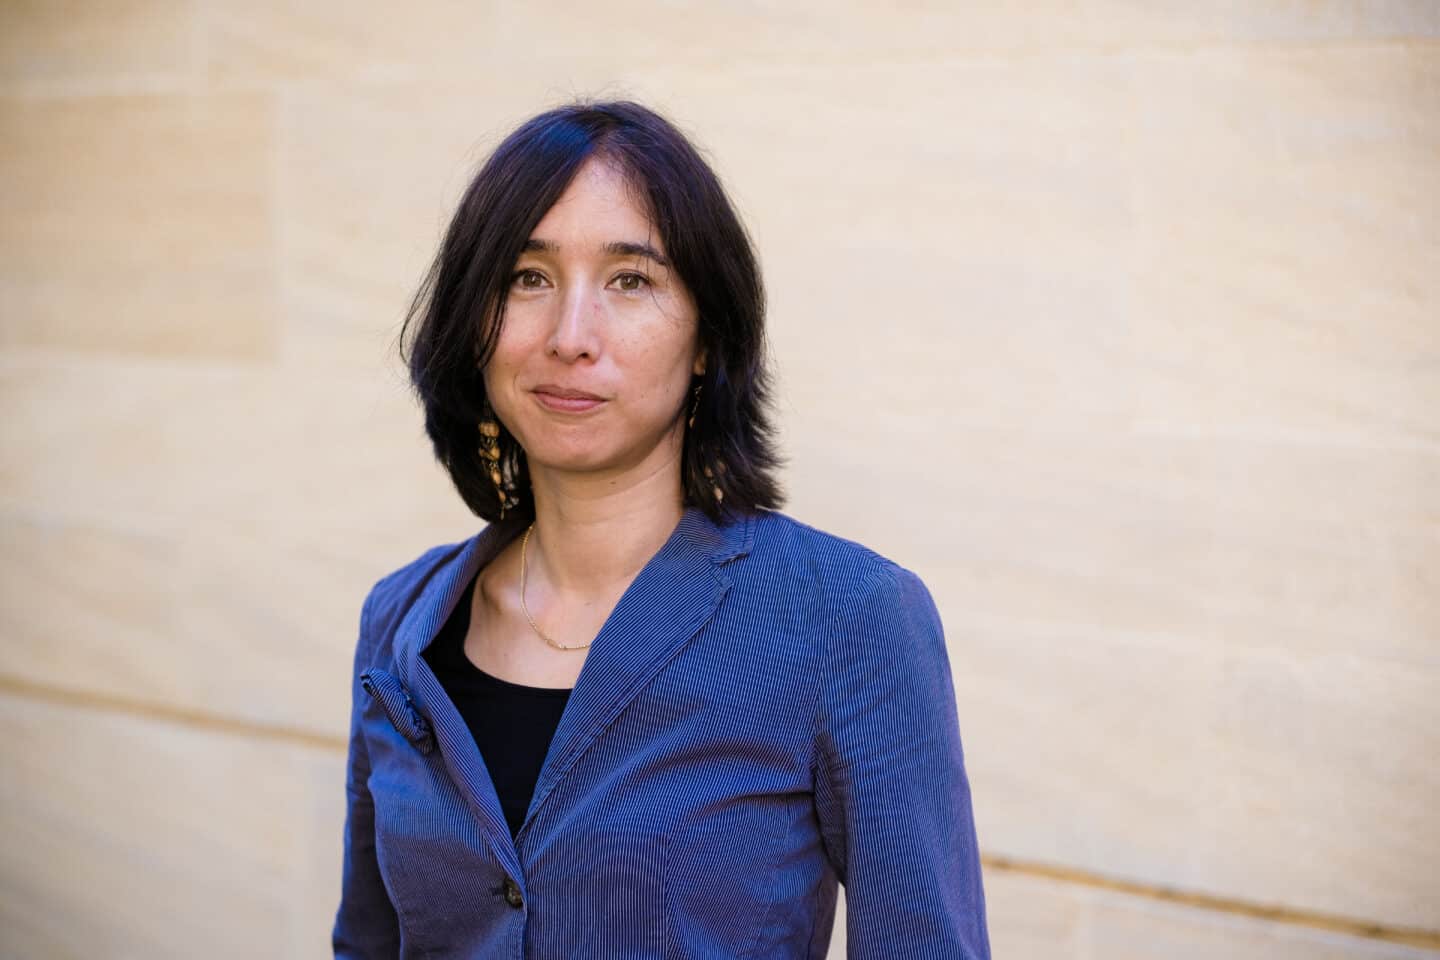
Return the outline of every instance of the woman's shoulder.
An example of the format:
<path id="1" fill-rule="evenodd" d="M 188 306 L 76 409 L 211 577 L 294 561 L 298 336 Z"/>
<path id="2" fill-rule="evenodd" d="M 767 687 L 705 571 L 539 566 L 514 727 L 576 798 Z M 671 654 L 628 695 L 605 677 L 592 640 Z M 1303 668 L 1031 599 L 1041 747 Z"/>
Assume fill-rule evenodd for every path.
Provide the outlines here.
<path id="1" fill-rule="evenodd" d="M 813 525 L 782 511 L 769 509 L 759 511 L 756 516 L 756 541 L 767 549 L 801 555 L 828 565 L 864 568 L 898 566 L 896 561 L 865 544 L 839 533 Z"/>
<path id="2" fill-rule="evenodd" d="M 761 566 L 788 578 L 788 584 L 804 583 L 837 599 L 849 598 L 919 580 L 916 574 L 890 557 L 859 541 L 800 520 L 782 511 L 762 510 L 757 516 L 753 551 Z"/>
<path id="3" fill-rule="evenodd" d="M 848 537 L 805 523 L 779 512 L 769 512 L 756 527 L 755 552 L 762 560 L 759 577 L 773 586 L 759 588 L 779 592 L 810 609 L 828 629 L 830 651 L 853 662 L 875 664 L 901 662 L 931 664 L 945 661 L 944 632 L 932 592 L 917 573 L 873 548 Z"/>

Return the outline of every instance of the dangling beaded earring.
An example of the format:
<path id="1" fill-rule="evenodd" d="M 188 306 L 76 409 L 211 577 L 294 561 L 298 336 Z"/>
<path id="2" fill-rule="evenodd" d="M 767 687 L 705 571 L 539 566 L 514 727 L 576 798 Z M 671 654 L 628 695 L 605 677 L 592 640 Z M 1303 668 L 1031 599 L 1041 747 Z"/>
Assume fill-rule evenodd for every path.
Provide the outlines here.
<path id="1" fill-rule="evenodd" d="M 512 491 L 507 491 L 500 464 L 501 454 L 499 446 L 500 424 L 492 417 L 487 403 L 485 417 L 480 421 L 478 426 L 481 439 L 479 449 L 481 456 L 488 462 L 490 479 L 495 487 L 501 510 L 500 517 L 504 518 L 507 509 L 514 509 L 518 500 Z"/>
<path id="2" fill-rule="evenodd" d="M 693 428 L 695 423 L 695 419 L 698 408 L 701 391 L 702 387 L 702 383 L 697 383 L 694 389 L 687 422 L 688 427 Z"/>
<path id="3" fill-rule="evenodd" d="M 693 392 L 687 424 L 690 429 L 694 427 L 702 387 L 702 383 L 697 383 Z M 715 475 L 710 466 L 706 465 L 703 469 L 704 476 L 712 481 L 712 493 L 718 505 L 723 499 L 723 491 L 715 481 Z M 720 470 L 724 473 L 724 465 L 720 464 Z"/>
<path id="4" fill-rule="evenodd" d="M 705 476 L 712 481 L 712 493 L 718 506 L 723 500 L 723 492 L 718 483 L 714 482 L 715 476 L 710 466 L 706 465 L 703 471 Z M 725 471 L 722 463 L 721 468 L 721 472 Z"/>

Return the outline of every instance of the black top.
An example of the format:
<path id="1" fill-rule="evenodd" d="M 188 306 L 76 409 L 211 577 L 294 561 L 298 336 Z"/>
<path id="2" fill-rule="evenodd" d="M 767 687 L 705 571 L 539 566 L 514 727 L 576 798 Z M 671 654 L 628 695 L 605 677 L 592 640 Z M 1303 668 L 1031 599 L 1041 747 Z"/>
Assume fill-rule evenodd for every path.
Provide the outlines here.
<path id="1" fill-rule="evenodd" d="M 534 687 L 506 681 L 480 670 L 464 653 L 464 641 L 469 625 L 475 581 L 473 577 L 438 635 L 423 654 L 469 728 L 490 774 L 513 837 L 517 834 L 527 811 L 541 768 L 571 689 Z"/>

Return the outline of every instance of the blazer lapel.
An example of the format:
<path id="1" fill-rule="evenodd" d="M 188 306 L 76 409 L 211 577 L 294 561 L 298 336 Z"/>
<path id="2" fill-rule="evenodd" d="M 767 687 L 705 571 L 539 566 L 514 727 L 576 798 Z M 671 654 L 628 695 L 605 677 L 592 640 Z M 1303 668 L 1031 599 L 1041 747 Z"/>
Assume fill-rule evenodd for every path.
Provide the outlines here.
<path id="1" fill-rule="evenodd" d="M 518 843 L 557 784 L 610 723 L 683 646 L 699 632 L 711 618 L 731 585 L 721 565 L 748 550 L 753 520 L 749 515 L 718 527 L 698 508 L 688 508 L 669 538 L 629 585 L 595 638 L 556 729 L 519 835 Z"/>
<path id="2" fill-rule="evenodd" d="M 524 823 L 513 842 L 491 778 L 468 727 L 421 654 L 440 631 L 468 581 L 520 531 L 513 526 L 491 524 L 462 546 L 431 578 L 400 625 L 396 639 L 396 668 L 420 712 L 430 721 L 448 772 L 473 808 L 498 857 L 513 877 L 521 875 L 516 846 L 557 784 L 609 724 L 682 647 L 700 631 L 711 618 L 731 585 L 722 565 L 749 551 L 754 517 L 743 515 L 720 527 L 700 510 L 688 507 L 670 537 L 630 584 L 591 644 L 544 761 Z"/>
<path id="3" fill-rule="evenodd" d="M 448 773 L 472 809 L 496 856 L 511 877 L 522 876 L 515 847 L 491 777 L 469 728 L 421 653 L 435 638 L 450 615 L 469 580 L 519 532 L 511 524 L 490 524 L 461 546 L 460 551 L 436 570 L 399 626 L 395 641 L 396 668 L 417 709 L 430 723 Z"/>

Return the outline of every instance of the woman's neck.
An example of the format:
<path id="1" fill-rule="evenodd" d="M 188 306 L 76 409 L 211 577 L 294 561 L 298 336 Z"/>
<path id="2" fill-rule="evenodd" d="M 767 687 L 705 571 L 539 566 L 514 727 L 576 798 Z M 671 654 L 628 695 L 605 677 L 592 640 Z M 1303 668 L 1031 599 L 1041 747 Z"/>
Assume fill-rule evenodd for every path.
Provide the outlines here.
<path id="1" fill-rule="evenodd" d="M 529 578 L 542 578 L 552 591 L 562 595 L 589 596 L 611 592 L 618 584 L 627 584 L 671 536 L 683 513 L 678 458 L 658 464 L 649 470 L 596 484 L 593 478 L 554 474 L 541 470 L 531 475 L 536 518 L 528 547 Z"/>

